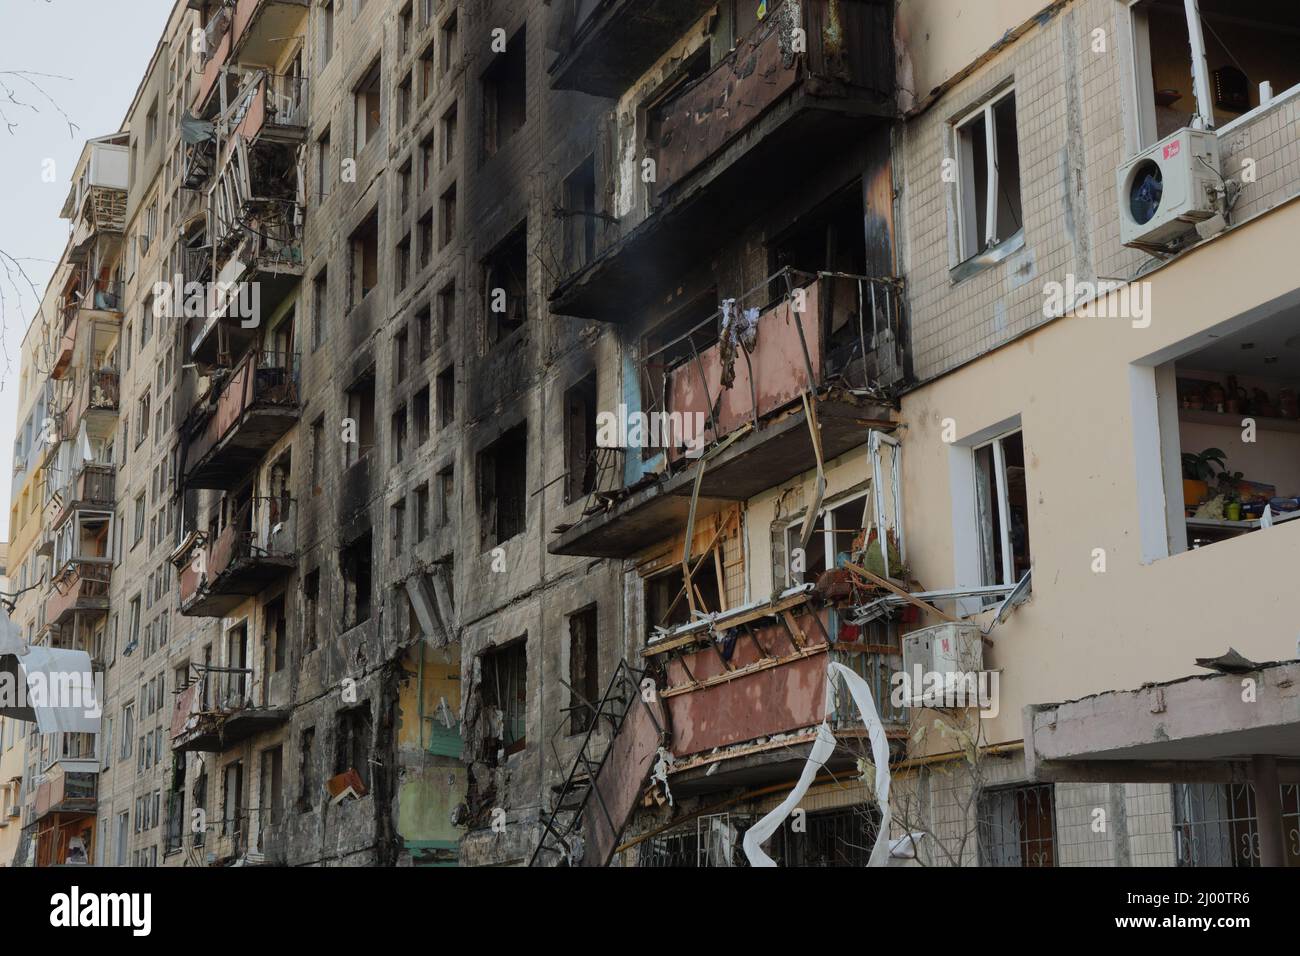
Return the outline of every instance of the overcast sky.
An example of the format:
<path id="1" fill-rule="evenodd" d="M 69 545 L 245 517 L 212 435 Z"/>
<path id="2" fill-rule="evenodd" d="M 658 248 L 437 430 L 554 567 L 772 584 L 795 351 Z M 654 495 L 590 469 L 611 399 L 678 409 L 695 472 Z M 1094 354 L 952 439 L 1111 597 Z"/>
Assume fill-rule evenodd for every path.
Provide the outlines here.
<path id="1" fill-rule="evenodd" d="M 72 170 L 85 140 L 118 130 L 167 21 L 174 0 L 0 0 L 0 113 L 15 129 L 0 123 L 0 250 L 20 260 L 41 294 L 66 241 L 68 224 L 58 216 L 69 187 Z M 3 348 L 0 352 L 0 486 L 9 490 L 16 419 L 20 344 L 40 300 L 26 288 L 17 289 L 0 268 L 4 305 Z M 31 71 L 49 76 L 36 78 L 58 109 L 13 71 Z M 11 492 L 6 490 L 0 514 L 0 538 L 7 540 Z M 42 166 L 48 160 L 54 160 L 55 182 L 42 182 Z M 40 112 L 8 102 L 9 89 L 18 101 L 38 106 Z M 71 133 L 60 109 L 80 128 Z"/>

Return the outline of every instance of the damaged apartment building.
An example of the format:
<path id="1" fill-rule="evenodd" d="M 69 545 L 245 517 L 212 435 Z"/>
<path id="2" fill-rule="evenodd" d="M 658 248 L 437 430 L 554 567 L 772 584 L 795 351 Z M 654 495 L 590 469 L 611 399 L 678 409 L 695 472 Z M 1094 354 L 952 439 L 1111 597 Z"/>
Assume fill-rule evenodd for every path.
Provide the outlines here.
<path id="1" fill-rule="evenodd" d="M 64 210 L 73 232 L 24 347 L 9 570 L 17 594 L 2 671 L 33 669 L 33 647 L 81 655 L 105 683 L 103 715 L 85 732 L 62 732 L 31 711 L 0 716 L 23 727 L 21 780 L 0 782 L 22 808 L 18 864 L 187 865 L 1286 865 L 1300 860 L 1294 593 L 1287 560 L 1300 534 L 1300 295 L 1285 256 L 1298 196 L 1296 12 L 1279 1 L 1238 9 L 1221 0 L 257 0 L 178 0 L 121 129 L 87 142 Z M 911 676 L 970 681 L 976 697 L 926 696 Z"/>

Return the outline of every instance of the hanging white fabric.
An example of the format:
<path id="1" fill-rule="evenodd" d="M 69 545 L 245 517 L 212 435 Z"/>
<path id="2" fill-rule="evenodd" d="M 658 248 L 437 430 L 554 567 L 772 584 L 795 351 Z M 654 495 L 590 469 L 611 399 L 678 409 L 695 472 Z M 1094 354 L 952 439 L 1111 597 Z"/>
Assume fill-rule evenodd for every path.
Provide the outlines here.
<path id="1" fill-rule="evenodd" d="M 746 856 L 752 867 L 773 867 L 777 865 L 761 848 L 797 806 L 835 749 L 835 739 L 829 725 L 834 699 L 833 676 L 839 675 L 844 681 L 868 732 L 875 769 L 874 792 L 881 815 L 878 833 L 866 866 L 887 866 L 892 851 L 889 835 L 891 829 L 889 751 L 886 733 L 878 714 L 870 688 L 864 679 L 846 666 L 835 662 L 828 662 L 825 716 L 798 782 L 784 801 L 760 820 L 745 833 L 743 844 Z"/>

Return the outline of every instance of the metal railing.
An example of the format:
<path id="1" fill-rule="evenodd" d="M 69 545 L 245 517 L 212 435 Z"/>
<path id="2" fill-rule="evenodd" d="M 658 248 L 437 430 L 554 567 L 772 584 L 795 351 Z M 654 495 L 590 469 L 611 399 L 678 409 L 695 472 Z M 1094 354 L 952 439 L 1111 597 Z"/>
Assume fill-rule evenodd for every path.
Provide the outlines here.
<path id="1" fill-rule="evenodd" d="M 266 122 L 277 126 L 302 127 L 307 126 L 307 101 L 308 87 L 307 78 L 300 75 L 272 74 L 268 73 L 263 75 L 266 116 Z"/>

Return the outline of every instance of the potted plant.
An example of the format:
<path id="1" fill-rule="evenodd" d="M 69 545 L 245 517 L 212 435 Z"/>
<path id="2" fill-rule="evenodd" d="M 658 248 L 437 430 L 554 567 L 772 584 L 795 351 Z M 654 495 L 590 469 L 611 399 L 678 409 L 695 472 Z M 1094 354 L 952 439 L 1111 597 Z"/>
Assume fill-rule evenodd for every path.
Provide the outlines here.
<path id="1" fill-rule="evenodd" d="M 1186 507 L 1194 507 L 1207 497 L 1210 484 L 1220 472 L 1226 471 L 1225 452 L 1217 448 L 1208 448 L 1197 454 L 1183 452 L 1182 457 L 1184 502 Z"/>

